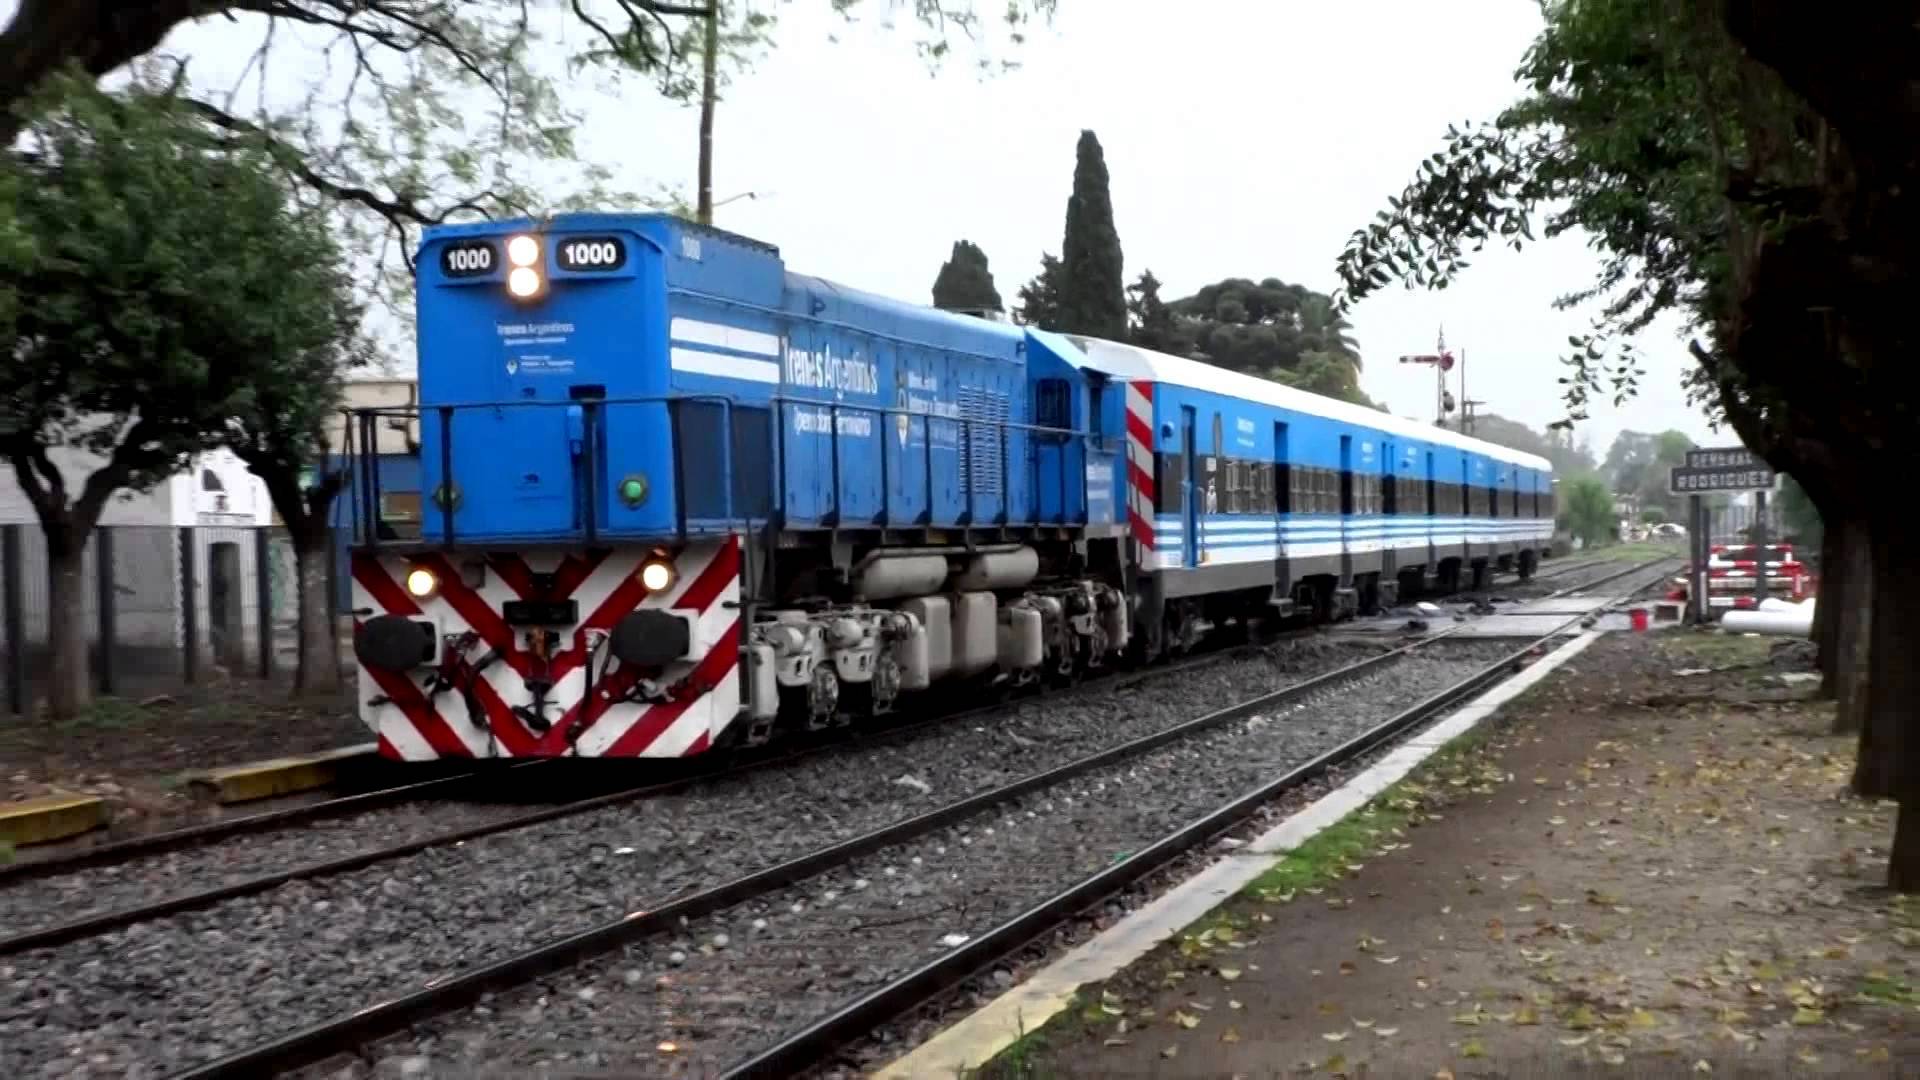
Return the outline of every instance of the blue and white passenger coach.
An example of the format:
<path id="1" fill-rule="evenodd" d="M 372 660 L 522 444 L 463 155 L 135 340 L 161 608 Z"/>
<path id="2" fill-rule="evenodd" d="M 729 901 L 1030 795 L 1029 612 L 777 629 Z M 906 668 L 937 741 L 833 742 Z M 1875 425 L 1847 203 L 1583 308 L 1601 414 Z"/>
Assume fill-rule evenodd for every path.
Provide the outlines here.
<path id="1" fill-rule="evenodd" d="M 1187 647 L 1221 621 L 1308 613 L 1330 619 L 1388 601 L 1394 591 L 1510 565 L 1529 573 L 1548 542 L 1554 510 L 1546 461 L 1189 360 L 918 307 L 788 272 L 774 247 L 663 215 L 578 215 L 430 229 L 418 265 L 419 408 L 360 411 L 354 427 L 361 448 L 385 425 L 418 423 L 426 497 L 419 536 L 400 537 L 381 519 L 377 456 L 362 453 L 354 482 L 356 649 L 362 714 L 388 757 L 681 756 L 887 712 L 917 691 L 961 682 L 1023 684 Z"/>

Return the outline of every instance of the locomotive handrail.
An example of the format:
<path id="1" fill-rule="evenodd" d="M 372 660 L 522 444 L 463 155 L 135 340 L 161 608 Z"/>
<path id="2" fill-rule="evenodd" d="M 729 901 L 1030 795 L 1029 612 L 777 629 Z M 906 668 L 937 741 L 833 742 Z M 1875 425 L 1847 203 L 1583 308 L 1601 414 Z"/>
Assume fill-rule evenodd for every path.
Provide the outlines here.
<path id="1" fill-rule="evenodd" d="M 821 515 L 822 524 L 836 529 L 844 526 L 844 489 L 841 472 L 841 413 L 922 421 L 929 522 L 933 495 L 934 424 L 950 425 L 960 431 L 954 452 L 961 455 L 964 486 L 962 526 L 974 526 L 978 516 L 978 473 L 983 455 L 974 434 L 978 425 L 992 425 L 998 431 L 998 524 L 1012 524 L 1011 437 L 1015 431 L 1062 446 L 1076 445 L 1098 453 L 1107 442 L 1098 432 L 1002 420 L 949 416 L 903 408 L 785 395 L 750 402 L 730 395 L 675 393 L 643 396 L 377 405 L 343 409 L 348 476 L 357 478 L 353 530 L 357 545 L 372 548 L 389 539 L 380 504 L 379 428 L 381 420 L 423 421 L 429 410 L 437 416 L 439 483 L 427 496 L 441 514 L 439 546 L 454 547 L 458 493 L 455 477 L 454 416 L 461 411 L 549 408 L 581 409 L 581 466 L 587 477 L 577 530 L 583 543 L 597 543 L 602 524 L 597 517 L 603 466 L 597 451 L 602 412 L 608 406 L 665 405 L 671 429 L 675 498 L 675 530 L 683 542 L 688 533 L 687 490 L 680 425 L 682 408 L 689 403 L 718 406 L 721 412 L 720 489 L 724 494 L 724 514 L 699 518 L 751 530 L 756 520 L 751 512 L 735 505 L 733 422 L 736 408 L 767 409 L 773 422 L 773 467 L 779 480 L 779 492 L 770 512 L 784 519 L 788 505 L 786 475 L 788 411 L 790 407 L 827 409 L 832 469 L 832 506 Z M 879 528 L 893 527 L 890 491 L 892 449 L 881 440 Z M 1061 523 L 1067 523 L 1067 460 L 1063 452 L 1060 463 Z M 1080 515 L 1090 515 L 1091 483 L 1081 468 Z M 1037 525 L 1041 460 L 1033 456 L 1034 500 Z"/>

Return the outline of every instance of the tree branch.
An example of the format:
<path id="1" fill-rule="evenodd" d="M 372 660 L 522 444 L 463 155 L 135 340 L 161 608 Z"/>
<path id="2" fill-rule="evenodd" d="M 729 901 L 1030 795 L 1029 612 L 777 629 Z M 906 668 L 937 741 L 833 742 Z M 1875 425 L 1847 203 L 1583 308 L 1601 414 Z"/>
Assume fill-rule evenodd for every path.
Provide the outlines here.
<path id="1" fill-rule="evenodd" d="M 63 475 L 53 465 L 44 447 L 21 440 L 14 440 L 8 449 L 8 456 L 22 489 L 43 525 L 58 519 L 66 509 L 66 489 Z"/>
<path id="2" fill-rule="evenodd" d="M 20 108 L 44 80 L 72 61 L 97 79 L 156 49 L 174 27 L 221 6 L 199 0 L 24 0 L 0 34 L 0 70 L 8 74 L 0 83 L 0 145 L 11 145 L 25 124 Z"/>

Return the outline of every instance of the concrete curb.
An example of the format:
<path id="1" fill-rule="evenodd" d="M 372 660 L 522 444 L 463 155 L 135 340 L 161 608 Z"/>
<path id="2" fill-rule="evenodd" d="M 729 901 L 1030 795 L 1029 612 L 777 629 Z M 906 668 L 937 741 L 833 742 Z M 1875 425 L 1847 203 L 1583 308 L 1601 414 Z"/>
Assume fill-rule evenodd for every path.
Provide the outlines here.
<path id="1" fill-rule="evenodd" d="M 0 841 L 15 846 L 25 846 L 63 840 L 104 826 L 110 817 L 106 801 L 96 796 L 61 793 L 0 805 Z"/>
<path id="2" fill-rule="evenodd" d="M 1603 631 L 1586 631 L 1403 744 L 1351 780 L 1124 919 L 897 1060 L 870 1075 L 879 1080 L 955 1077 L 988 1061 L 1024 1035 L 1038 1029 L 1068 1007 L 1079 987 L 1109 978 L 1200 919 L 1279 862 L 1285 854 L 1362 807 L 1453 740 L 1468 731 L 1596 641 Z"/>
<path id="3" fill-rule="evenodd" d="M 253 801 L 325 787 L 337 781 L 343 768 L 376 758 L 376 744 L 367 742 L 315 754 L 289 757 L 202 771 L 187 775 L 186 780 L 196 797 L 209 799 L 223 805 Z"/>

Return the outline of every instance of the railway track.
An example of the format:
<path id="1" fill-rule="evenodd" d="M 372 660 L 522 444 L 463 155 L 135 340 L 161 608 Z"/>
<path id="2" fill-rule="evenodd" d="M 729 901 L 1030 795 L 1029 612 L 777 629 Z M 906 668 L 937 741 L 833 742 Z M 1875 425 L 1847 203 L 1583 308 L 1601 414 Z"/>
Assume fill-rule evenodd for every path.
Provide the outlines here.
<path id="1" fill-rule="evenodd" d="M 621 763 L 628 771 L 672 775 L 650 783 L 614 783 L 613 790 L 562 798 L 532 811 L 510 812 L 497 803 L 445 803 L 511 777 L 544 777 L 577 785 L 581 774 L 556 777 L 558 760 L 521 762 L 172 831 L 89 849 L 67 857 L 0 867 L 0 924 L 20 923 L 19 908 L 58 908 L 72 917 L 0 937 L 0 957 L 55 946 L 274 889 L 292 882 L 331 877 L 422 852 L 683 792 L 701 783 L 789 764 L 856 742 L 902 741 L 939 724 L 961 723 L 1006 707 L 1005 701 L 968 704 L 885 729 L 831 732 L 784 747 L 705 757 L 692 764 Z M 311 827 L 321 822 L 340 822 L 345 833 L 371 832 L 356 817 L 411 804 L 427 804 L 432 819 L 482 818 L 450 828 L 427 828 L 399 842 L 360 848 L 328 858 L 275 860 L 273 850 L 255 851 L 241 863 L 272 866 L 257 873 L 240 872 L 216 845 L 284 832 L 294 853 L 311 845 Z M 224 878 L 220 885 L 186 889 L 158 898 L 123 904 L 101 903 L 101 896 L 116 892 L 87 871 L 120 871 L 182 852 L 199 852 L 202 859 L 174 861 L 163 877 L 189 881 L 204 877 Z M 1195 671 L 1286 640 L 1309 638 L 1320 631 L 1312 627 L 1176 660 L 1141 671 L 1114 672 L 1120 684 Z M 591 787 L 604 787 L 613 770 L 595 767 L 586 780 Z M 129 892 L 151 893 L 152 881 L 129 882 Z M 24 895 L 37 883 L 46 887 L 40 895 Z M 57 899 L 44 895 L 48 890 L 68 894 Z"/>
<path id="2" fill-rule="evenodd" d="M 741 1028 L 739 1046 L 764 1042 L 767 1029 L 793 1033 L 737 1062 L 687 1063 L 697 1070 L 723 1065 L 735 1075 L 768 1075 L 789 1070 L 845 1040 L 858 1024 L 866 1024 L 962 974 L 1021 934 L 1023 942 L 1066 904 L 1078 903 L 1160 864 L 1163 855 L 1219 830 L 1220 814 L 1241 814 L 1303 778 L 1380 744 L 1506 672 L 1534 646 L 1485 648 L 1467 660 L 1427 658 L 1456 628 L 1312 678 L 1253 695 L 1228 708 L 1153 729 L 1124 741 L 807 850 L 730 878 L 649 899 L 585 930 L 429 980 L 428 984 L 193 1068 L 183 1076 L 251 1076 L 296 1069 L 360 1051 L 415 1024 L 484 1032 L 489 1009 L 459 1019 L 459 1011 L 548 975 L 561 982 L 587 980 L 570 1000 L 589 1003 L 683 971 L 695 973 L 715 956 L 730 957 L 725 929 L 673 949 L 673 937 L 706 920 L 718 919 L 743 941 L 770 916 L 834 911 L 836 899 L 883 896 L 877 883 L 972 846 L 966 822 L 998 812 L 1003 836 L 1013 835 L 1024 819 L 1042 821 L 1027 834 L 1048 835 L 1045 819 L 1080 794 L 1083 803 L 1126 787 L 1125 776 L 1156 778 L 1155 792 L 1188 786 L 1187 775 L 1166 764 L 1234 761 L 1266 770 L 1285 763 L 1284 777 L 1219 808 L 1214 797 L 1244 790 L 1245 785 L 1193 784 L 1213 809 L 1172 831 L 1134 847 L 1047 903 L 986 929 L 904 975 L 888 972 L 881 986 L 802 1026 L 758 1016 Z M 1377 695 L 1382 713 L 1361 730 L 1321 731 L 1312 737 L 1292 726 L 1319 722 L 1303 710 L 1313 701 L 1350 714 L 1365 695 Z M 1248 718 L 1279 715 L 1290 709 L 1289 737 L 1274 761 L 1248 757 Z M 610 979 L 591 960 L 630 946 L 645 946 L 655 969 L 629 968 Z M 1554 595 L 1595 588 L 1671 561 L 1628 567 Z M 803 934 L 817 954 L 822 943 L 845 943 L 847 930 L 816 926 Z M 1050 865 L 1035 855 L 1012 864 L 1031 869 Z M 788 999 L 777 991 L 747 996 L 776 1002 Z M 815 970 L 802 983 L 835 983 Z M 930 877 L 920 888 L 938 891 L 949 886 Z M 774 966 L 804 962 L 774 955 Z M 1195 750 L 1208 740 L 1217 743 L 1204 755 Z M 841 881 L 840 890 L 819 883 L 828 879 Z M 765 913 L 749 921 L 744 910 Z"/>
<path id="3" fill-rule="evenodd" d="M 117 842 L 59 858 L 0 867 L 0 924 L 29 925 L 28 909 L 59 909 L 68 917 L 0 937 L 0 957 L 56 945 L 274 889 L 291 882 L 330 877 L 422 852 L 672 794 L 704 781 L 750 769 L 786 764 L 842 745 L 846 736 L 831 735 L 772 752 L 710 757 L 691 767 L 675 766 L 670 777 L 646 783 L 614 782 L 608 790 L 548 799 L 549 804 L 522 813 L 497 801 L 447 803 L 519 780 L 535 782 L 554 775 L 556 762 L 518 762 Z M 1123 680 L 1160 677 L 1231 659 L 1263 644 L 1315 636 L 1318 627 L 1281 634 L 1254 645 L 1236 645 L 1135 672 L 1117 673 Z M 892 728 L 854 733 L 852 738 L 904 740 L 932 725 L 958 722 L 1002 708 L 1005 702 L 964 706 Z M 159 877 L 186 883 L 155 898 L 151 875 L 117 888 L 113 877 L 136 877 L 122 869 L 168 857 Z M 340 852 L 313 859 L 312 828 L 324 822 L 338 823 L 347 840 Z M 218 846 L 231 841 L 237 847 L 277 833 L 282 839 L 261 842 L 241 855 L 229 855 Z M 362 835 L 392 835 L 397 831 L 405 838 L 371 848 L 354 841 Z M 418 816 L 375 821 L 375 813 L 416 807 Z M 606 789 L 609 773 L 602 770 L 588 785 Z M 578 785 L 582 774 L 573 771 L 564 782 Z M 120 892 L 141 898 L 116 903 Z M 1561 571 L 1574 572 L 1591 567 L 1584 564 Z M 658 777 L 667 769 L 642 769 Z"/>

